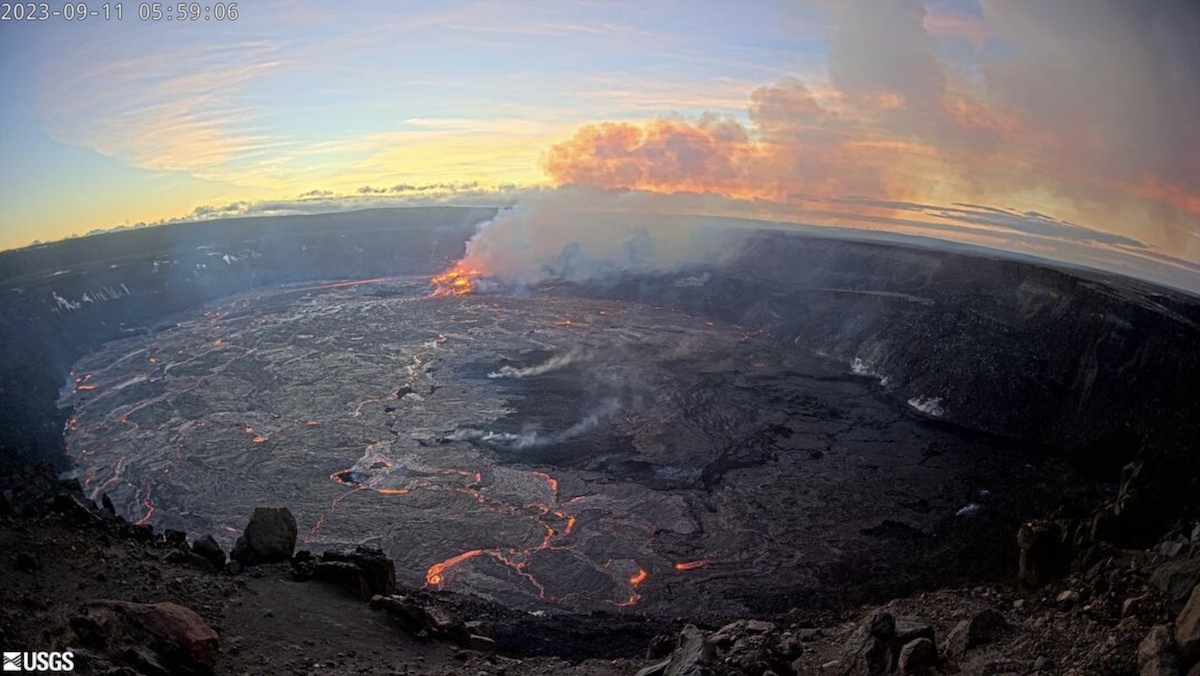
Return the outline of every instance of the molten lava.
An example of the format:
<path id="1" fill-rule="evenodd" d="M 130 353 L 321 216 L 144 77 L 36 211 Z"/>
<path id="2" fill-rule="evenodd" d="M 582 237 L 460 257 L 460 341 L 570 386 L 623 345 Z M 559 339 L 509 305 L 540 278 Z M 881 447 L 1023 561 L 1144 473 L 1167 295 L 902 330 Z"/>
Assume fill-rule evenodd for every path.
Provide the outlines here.
<path id="1" fill-rule="evenodd" d="M 698 561 L 680 562 L 674 563 L 674 568 L 678 571 L 686 571 L 693 570 L 705 567 L 708 563 L 707 560 L 696 560 Z"/>
<path id="2" fill-rule="evenodd" d="M 426 584 L 430 586 L 435 586 L 440 585 L 443 581 L 443 572 L 448 568 L 452 567 L 461 562 L 486 553 L 482 550 L 471 550 L 431 566 L 427 572 L 426 577 Z"/>
<path id="3" fill-rule="evenodd" d="M 467 265 L 462 261 L 458 261 L 444 272 L 431 278 L 430 282 L 435 288 L 430 297 L 437 297 L 454 296 L 468 294 L 475 290 L 477 278 L 483 273 Z"/>

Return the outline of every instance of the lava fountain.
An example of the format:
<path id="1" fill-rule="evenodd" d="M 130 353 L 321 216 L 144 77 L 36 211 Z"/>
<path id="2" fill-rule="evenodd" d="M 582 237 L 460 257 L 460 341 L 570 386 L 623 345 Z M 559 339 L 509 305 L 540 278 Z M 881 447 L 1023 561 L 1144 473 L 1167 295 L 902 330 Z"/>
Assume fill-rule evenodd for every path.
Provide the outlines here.
<path id="1" fill-rule="evenodd" d="M 430 283 L 435 287 L 430 297 L 439 297 L 463 295 L 473 292 L 476 287 L 476 281 L 483 272 L 468 265 L 461 259 L 445 271 L 431 278 Z"/>

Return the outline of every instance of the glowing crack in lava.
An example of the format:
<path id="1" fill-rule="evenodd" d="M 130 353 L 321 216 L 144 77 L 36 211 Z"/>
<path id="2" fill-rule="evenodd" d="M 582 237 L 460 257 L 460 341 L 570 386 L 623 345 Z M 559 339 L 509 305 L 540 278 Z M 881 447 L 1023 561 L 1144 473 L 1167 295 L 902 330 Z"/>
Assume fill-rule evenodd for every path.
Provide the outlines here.
<path id="1" fill-rule="evenodd" d="M 476 279 L 482 275 L 481 271 L 468 265 L 461 259 L 448 269 L 430 279 L 430 283 L 435 287 L 430 297 L 439 297 L 463 295 L 470 293 L 476 289 Z"/>

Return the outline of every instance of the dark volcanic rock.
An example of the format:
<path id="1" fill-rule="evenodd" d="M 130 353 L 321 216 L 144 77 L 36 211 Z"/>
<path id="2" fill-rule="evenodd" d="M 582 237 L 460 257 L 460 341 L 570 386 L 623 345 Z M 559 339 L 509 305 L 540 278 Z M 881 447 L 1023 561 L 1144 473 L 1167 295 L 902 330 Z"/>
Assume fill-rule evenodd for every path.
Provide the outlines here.
<path id="1" fill-rule="evenodd" d="M 383 610 L 407 631 L 421 638 L 434 637 L 460 642 L 469 641 L 470 634 L 464 622 L 450 611 L 423 595 L 408 595 L 376 596 L 371 599 L 371 606 Z"/>
<path id="2" fill-rule="evenodd" d="M 297 537 L 297 525 L 294 517 L 287 508 L 276 508 L 260 507 L 255 509 L 252 517 L 244 532 L 238 539 L 230 555 L 231 559 L 246 565 L 287 561 L 292 555 Z"/>
<path id="3" fill-rule="evenodd" d="M 708 637 L 707 641 L 716 662 L 746 674 L 769 673 L 790 673 L 792 661 L 802 653 L 799 640 L 789 632 L 779 632 L 774 623 L 756 620 L 740 620 L 726 625 Z"/>
<path id="4" fill-rule="evenodd" d="M 878 676 L 890 672 L 895 659 L 896 625 L 893 615 L 885 612 L 877 612 L 868 617 L 866 621 L 855 630 L 844 647 L 842 676 Z"/>
<path id="5" fill-rule="evenodd" d="M 375 596 L 390 596 L 396 591 L 394 562 L 378 549 L 360 546 L 355 549 L 342 551 L 335 550 L 322 553 L 312 573 L 314 579 L 342 586 L 360 595 L 363 599 L 368 600 Z"/>
<path id="6" fill-rule="evenodd" d="M 1001 613 L 993 609 L 987 609 L 978 613 L 968 620 L 960 621 L 951 631 L 948 636 L 943 650 L 948 655 L 955 658 L 961 658 L 972 648 L 993 641 L 1007 626 L 1007 622 Z"/>
<path id="7" fill-rule="evenodd" d="M 89 603 L 70 619 L 70 627 L 82 644 L 99 652 L 111 661 L 128 664 L 136 668 L 157 665 L 167 674 L 200 674 L 210 672 L 219 655 L 219 641 L 217 633 L 191 610 L 173 603 L 141 604 L 117 600 L 99 600 Z"/>
<path id="8" fill-rule="evenodd" d="M 215 570 L 219 571 L 224 569 L 226 561 L 226 554 L 214 538 L 210 535 L 206 535 L 195 540 L 192 545 L 192 552 L 205 559 L 212 565 Z"/>
<path id="9" fill-rule="evenodd" d="M 679 645 L 672 654 L 663 672 L 664 676 L 702 676 L 706 673 L 704 667 L 710 658 L 710 649 L 703 635 L 698 628 L 692 625 L 688 625 L 680 632 Z"/>
<path id="10" fill-rule="evenodd" d="M 1062 529 L 1057 523 L 1044 521 L 1032 521 L 1022 525 L 1018 533 L 1018 544 L 1020 552 L 1019 565 L 1019 578 L 1022 583 L 1033 588 L 1038 588 L 1066 572 L 1071 560 L 1070 548 L 1064 541 Z"/>
<path id="11" fill-rule="evenodd" d="M 1151 574 L 1150 581 L 1153 586 L 1163 593 L 1174 603 L 1182 603 L 1187 599 L 1196 585 L 1200 583 L 1200 559 L 1175 559 L 1163 563 Z"/>
<path id="12" fill-rule="evenodd" d="M 1147 635 L 1138 647 L 1137 654 L 1137 662 L 1140 676 L 1178 676 L 1182 673 L 1179 658 L 1172 640 L 1170 630 L 1165 626 L 1155 626 Z"/>
<path id="13" fill-rule="evenodd" d="M 175 549 L 168 552 L 164 559 L 165 562 L 187 565 L 199 570 L 207 572 L 218 572 L 220 569 L 214 567 L 208 559 L 192 552 L 179 549 Z"/>
<path id="14" fill-rule="evenodd" d="M 1200 661 L 1200 584 L 1193 589 L 1188 602 L 1177 618 L 1175 624 L 1175 641 L 1191 661 Z"/>
<path id="15" fill-rule="evenodd" d="M 902 616 L 896 619 L 896 641 L 902 646 L 919 638 L 926 638 L 936 643 L 936 637 L 934 628 L 930 623 L 922 619 L 913 617 Z"/>
<path id="16" fill-rule="evenodd" d="M 905 644 L 900 651 L 898 665 L 901 674 L 907 675 L 924 673 L 934 665 L 937 659 L 937 650 L 934 642 L 928 638 L 918 638 Z"/>

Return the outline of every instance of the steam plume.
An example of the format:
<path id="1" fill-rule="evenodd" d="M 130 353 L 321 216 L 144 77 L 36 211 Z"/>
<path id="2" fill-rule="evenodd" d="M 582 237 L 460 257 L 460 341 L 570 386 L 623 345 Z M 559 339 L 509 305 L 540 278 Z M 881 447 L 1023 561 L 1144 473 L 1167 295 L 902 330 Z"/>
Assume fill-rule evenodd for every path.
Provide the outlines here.
<path id="1" fill-rule="evenodd" d="M 518 379 L 545 374 L 567 366 L 579 359 L 586 357 L 586 351 L 579 348 L 573 348 L 567 352 L 553 356 L 541 363 L 531 366 L 522 368 L 510 366 L 504 366 L 486 376 L 491 379 L 509 378 Z"/>
<path id="2" fill-rule="evenodd" d="M 548 434 L 535 431 L 516 433 L 499 432 L 469 428 L 460 428 L 445 438 L 454 441 L 465 441 L 514 449 L 525 449 L 542 447 L 560 443 L 577 437 L 593 429 L 620 409 L 620 401 L 614 397 L 603 401 L 585 416 L 566 429 Z"/>
<path id="3" fill-rule="evenodd" d="M 729 228 L 717 226 L 717 219 L 667 216 L 662 195 L 565 188 L 525 199 L 479 227 L 478 233 L 468 242 L 466 253 L 459 265 L 508 284 L 530 285 L 549 280 L 583 281 L 626 272 L 650 273 L 674 270 L 700 262 L 717 262 L 730 252 Z"/>

